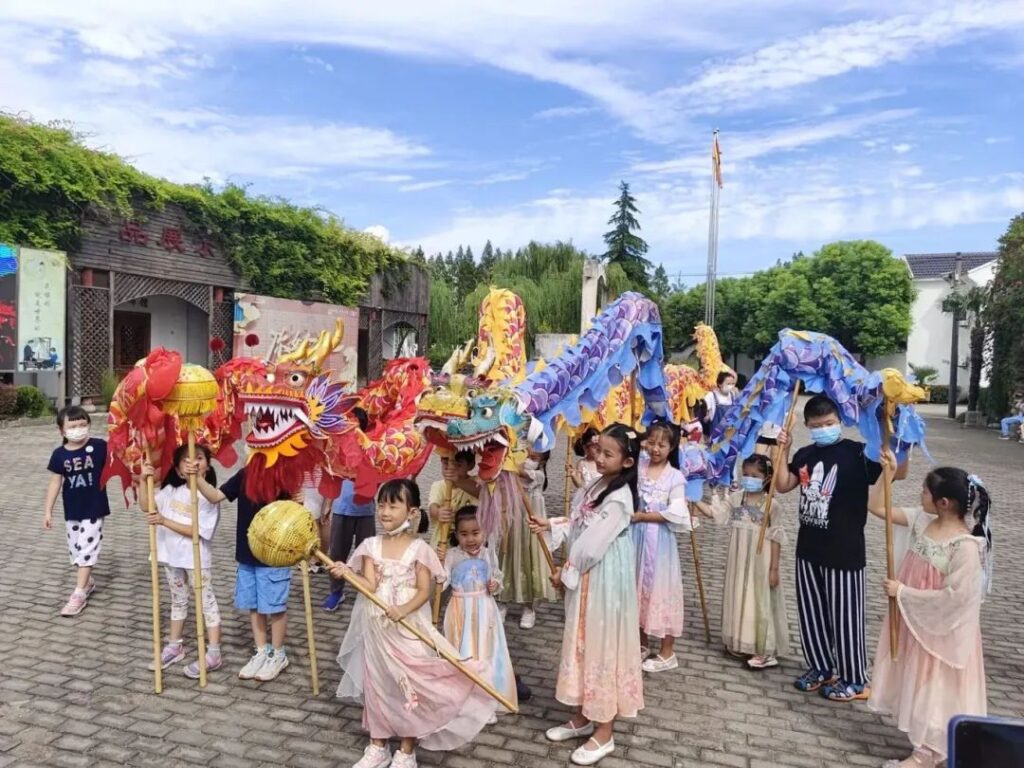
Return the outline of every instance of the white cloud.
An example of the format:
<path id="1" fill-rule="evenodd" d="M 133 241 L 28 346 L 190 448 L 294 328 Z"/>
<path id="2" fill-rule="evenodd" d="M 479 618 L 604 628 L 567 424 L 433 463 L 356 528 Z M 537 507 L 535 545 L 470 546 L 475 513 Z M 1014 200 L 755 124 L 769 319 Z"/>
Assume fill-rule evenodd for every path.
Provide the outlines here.
<path id="1" fill-rule="evenodd" d="M 399 191 L 404 193 L 425 191 L 452 185 L 453 180 L 443 179 L 445 180 L 431 180 L 416 182 L 405 184 L 399 187 Z"/>
<path id="2" fill-rule="evenodd" d="M 559 119 L 583 116 L 595 112 L 597 108 L 590 106 L 564 106 L 545 109 L 537 112 L 533 115 L 533 119 L 544 120 Z"/>
<path id="3" fill-rule="evenodd" d="M 894 62 L 906 61 L 926 50 L 945 46 L 976 33 L 1004 29 L 1024 24 L 1024 4 L 1016 0 L 977 0 L 973 2 L 940 3 L 928 13 L 904 14 L 878 20 L 866 20 L 818 29 L 806 35 L 789 38 L 736 58 L 709 64 L 697 78 L 685 85 L 667 90 L 665 94 L 694 101 L 703 109 L 718 108 L 723 104 L 758 98 L 773 91 L 790 89 L 857 70 L 875 68 Z"/>
<path id="4" fill-rule="evenodd" d="M 895 109 L 874 113 L 867 113 L 813 123 L 791 126 L 768 132 L 761 131 L 723 134 L 720 138 L 724 170 L 729 173 L 736 168 L 736 164 L 762 157 L 800 149 L 836 140 L 857 136 L 864 130 L 884 124 L 902 121 L 915 115 L 914 110 Z M 641 173 L 695 175 L 706 175 L 710 173 L 710 137 L 706 147 L 685 156 L 665 161 L 647 161 L 634 163 L 631 170 Z M 874 140 L 869 139 L 861 142 L 867 146 L 875 146 Z"/>
<path id="5" fill-rule="evenodd" d="M 329 73 L 334 71 L 333 65 L 319 57 L 308 55 L 304 55 L 300 58 L 304 62 L 315 68 L 322 69 Z"/>
<path id="6" fill-rule="evenodd" d="M 895 153 L 900 154 L 904 154 L 912 150 L 914 145 L 907 143 L 902 143 L 892 144 L 892 149 Z"/>
<path id="7" fill-rule="evenodd" d="M 390 242 L 391 238 L 391 234 L 387 227 L 378 224 L 376 225 L 372 225 L 364 229 L 364 233 L 374 236 L 386 244 Z"/>

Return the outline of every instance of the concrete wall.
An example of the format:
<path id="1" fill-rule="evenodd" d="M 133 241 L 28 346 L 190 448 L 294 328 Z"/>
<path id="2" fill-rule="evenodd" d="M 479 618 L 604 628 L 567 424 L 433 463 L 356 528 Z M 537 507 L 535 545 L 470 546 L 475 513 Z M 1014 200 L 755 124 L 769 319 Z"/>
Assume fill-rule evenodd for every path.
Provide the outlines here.
<path id="1" fill-rule="evenodd" d="M 560 349 L 568 346 L 571 336 L 570 334 L 536 334 L 534 341 L 534 358 L 544 358 L 546 361 L 552 359 Z"/>

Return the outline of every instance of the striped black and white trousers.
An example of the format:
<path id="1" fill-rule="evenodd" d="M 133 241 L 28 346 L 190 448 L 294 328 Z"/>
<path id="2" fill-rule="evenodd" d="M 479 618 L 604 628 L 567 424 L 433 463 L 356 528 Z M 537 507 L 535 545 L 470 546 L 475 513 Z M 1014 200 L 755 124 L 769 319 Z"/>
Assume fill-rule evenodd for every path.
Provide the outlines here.
<path id="1" fill-rule="evenodd" d="M 796 558 L 797 571 L 796 575 L 800 632 L 804 656 L 808 667 L 829 674 L 836 674 L 847 683 L 862 685 L 868 684 L 864 613 L 864 569 L 843 570 L 824 567 Z"/>

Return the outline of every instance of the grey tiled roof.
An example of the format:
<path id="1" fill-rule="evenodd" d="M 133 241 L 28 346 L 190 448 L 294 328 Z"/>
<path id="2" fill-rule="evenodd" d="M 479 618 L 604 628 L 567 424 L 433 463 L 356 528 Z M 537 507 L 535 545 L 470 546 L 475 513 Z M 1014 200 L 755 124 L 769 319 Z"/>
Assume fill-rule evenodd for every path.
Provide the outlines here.
<path id="1" fill-rule="evenodd" d="M 933 254 L 904 254 L 913 279 L 924 279 L 941 278 L 953 272 L 957 253 L 935 253 Z M 961 253 L 963 261 L 963 271 L 968 272 L 993 261 L 998 257 L 998 252 L 965 252 Z"/>

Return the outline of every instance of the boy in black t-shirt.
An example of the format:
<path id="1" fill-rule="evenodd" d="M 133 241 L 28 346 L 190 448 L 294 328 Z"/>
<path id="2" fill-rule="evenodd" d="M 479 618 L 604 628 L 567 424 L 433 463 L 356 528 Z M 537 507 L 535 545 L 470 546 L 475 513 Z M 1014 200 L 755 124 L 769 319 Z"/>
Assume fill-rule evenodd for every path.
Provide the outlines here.
<path id="1" fill-rule="evenodd" d="M 864 614 L 865 527 L 869 489 L 881 476 L 881 464 L 866 457 L 864 443 L 842 438 L 842 426 L 837 405 L 825 395 L 815 395 L 805 406 L 804 419 L 814 443 L 801 449 L 789 460 L 791 436 L 783 430 L 777 438 L 785 457 L 777 469 L 777 492 L 786 493 L 800 486 L 799 519 L 800 524 L 796 554 L 799 625 L 807 672 L 795 681 L 796 688 L 809 693 L 820 689 L 821 695 L 835 701 L 865 700 L 869 696 Z"/>
<path id="2" fill-rule="evenodd" d="M 222 501 L 237 502 L 236 527 L 236 568 L 235 605 L 237 609 L 249 612 L 254 643 L 255 653 L 237 675 L 242 679 L 263 682 L 275 679 L 289 664 L 285 644 L 287 621 L 287 604 L 289 596 L 292 568 L 267 566 L 254 557 L 248 542 L 248 529 L 257 512 L 267 503 L 250 498 L 246 492 L 246 466 L 240 469 L 218 489 L 197 474 L 198 464 L 186 463 L 186 470 L 198 477 L 198 491 L 210 502 L 216 504 Z M 290 498 L 287 494 L 282 493 L 277 500 Z"/>
<path id="3" fill-rule="evenodd" d="M 70 617 L 77 616 L 86 606 L 88 597 L 96 587 L 91 572 L 97 561 L 101 550 L 103 519 L 110 514 L 108 498 L 100 483 L 106 461 L 107 441 L 89 436 L 90 415 L 79 406 L 71 406 L 61 410 L 57 418 L 57 424 L 63 439 L 62 445 L 54 450 L 48 464 L 48 470 L 52 473 L 44 504 L 43 528 L 48 530 L 52 528 L 52 512 L 59 494 L 62 498 L 66 537 L 71 564 L 77 567 L 76 588 L 61 611 L 61 616 Z"/>

